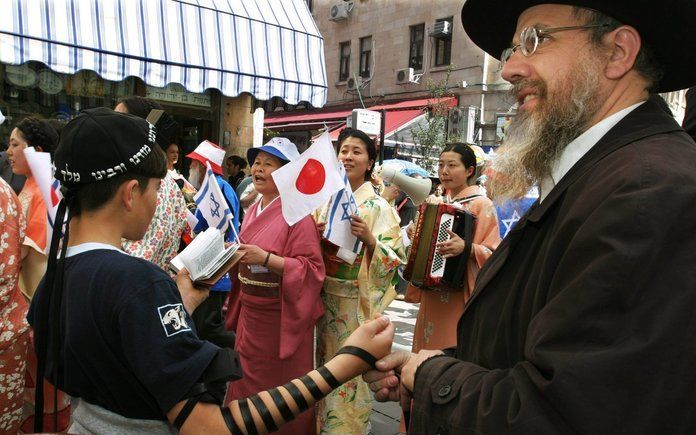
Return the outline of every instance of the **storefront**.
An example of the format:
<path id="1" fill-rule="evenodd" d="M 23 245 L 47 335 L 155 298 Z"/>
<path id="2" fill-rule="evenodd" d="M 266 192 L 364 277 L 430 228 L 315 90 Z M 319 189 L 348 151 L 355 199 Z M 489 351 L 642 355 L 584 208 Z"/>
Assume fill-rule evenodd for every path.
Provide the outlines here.
<path id="1" fill-rule="evenodd" d="M 259 101 L 280 101 L 284 104 L 322 107 L 326 100 L 326 80 L 322 39 L 304 0 L 224 2 L 173 0 L 139 2 L 111 0 L 18 0 L 9 3 L 0 18 L 0 109 L 11 121 L 0 127 L 1 141 L 6 140 L 10 128 L 20 119 L 29 115 L 66 120 L 85 108 L 101 106 L 113 107 L 120 98 L 131 95 L 145 96 L 160 102 L 181 124 L 181 144 L 188 150 L 203 139 L 212 140 L 241 155 L 251 145 L 254 133 L 253 112 Z"/>

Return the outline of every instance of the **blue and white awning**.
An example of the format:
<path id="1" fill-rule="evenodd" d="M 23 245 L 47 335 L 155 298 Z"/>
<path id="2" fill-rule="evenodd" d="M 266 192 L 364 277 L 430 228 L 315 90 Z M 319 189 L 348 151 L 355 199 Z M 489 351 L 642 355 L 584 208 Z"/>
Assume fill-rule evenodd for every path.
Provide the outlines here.
<path id="1" fill-rule="evenodd" d="M 192 92 L 202 92 L 210 88 L 218 89 L 226 96 L 236 96 L 246 91 L 261 101 L 281 96 L 288 105 L 306 101 L 315 107 L 323 107 L 327 98 L 327 83 L 323 50 L 323 40 L 304 0 L 5 0 L 0 18 L 0 62 L 17 65 L 30 61 L 42 62 L 56 72 L 72 74 L 81 69 L 93 70 L 106 80 L 119 81 L 135 75 L 151 86 L 163 87 L 170 83 L 179 83 Z"/>

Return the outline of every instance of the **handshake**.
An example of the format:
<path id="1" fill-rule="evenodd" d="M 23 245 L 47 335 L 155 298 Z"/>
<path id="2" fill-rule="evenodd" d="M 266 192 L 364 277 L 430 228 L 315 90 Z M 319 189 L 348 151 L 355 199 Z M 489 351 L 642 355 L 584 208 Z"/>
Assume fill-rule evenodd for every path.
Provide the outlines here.
<path id="1" fill-rule="evenodd" d="M 343 345 L 358 347 L 368 352 L 378 360 L 373 367 L 362 366 L 363 379 L 375 394 L 375 399 L 382 402 L 389 401 L 398 401 L 404 411 L 409 412 L 415 380 L 415 375 L 420 364 L 432 357 L 443 354 L 442 350 L 423 350 L 416 354 L 404 351 L 390 352 L 395 328 L 386 316 L 379 315 L 375 319 L 360 326 L 346 341 Z"/>

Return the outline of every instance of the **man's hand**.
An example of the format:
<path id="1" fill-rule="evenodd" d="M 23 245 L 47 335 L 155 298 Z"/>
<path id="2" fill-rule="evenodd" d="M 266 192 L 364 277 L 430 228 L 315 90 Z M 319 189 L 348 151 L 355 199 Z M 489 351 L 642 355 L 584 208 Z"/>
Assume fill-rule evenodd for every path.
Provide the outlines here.
<path id="1" fill-rule="evenodd" d="M 175 278 L 182 300 L 184 306 L 189 315 L 192 315 L 195 310 L 209 295 L 209 288 L 203 287 L 194 287 L 193 283 L 190 278 L 188 270 L 184 268 L 177 273 Z"/>
<path id="2" fill-rule="evenodd" d="M 459 255 L 464 251 L 465 245 L 465 241 L 460 237 L 456 234 L 448 230 L 448 233 L 450 237 L 447 241 L 443 242 L 437 244 L 436 248 L 443 258 L 447 258 L 452 257 Z"/>
<path id="3" fill-rule="evenodd" d="M 411 359 L 417 356 L 412 353 L 404 351 L 396 351 L 387 355 L 376 363 L 376 368 L 367 372 L 363 375 L 363 380 L 368 383 L 369 387 L 375 394 L 375 399 L 381 402 L 390 401 L 398 401 L 400 397 L 399 388 L 400 383 L 398 375 L 402 369 Z"/>
<path id="4" fill-rule="evenodd" d="M 443 354 L 442 350 L 421 350 L 417 355 L 413 355 L 401 370 L 401 384 L 410 392 L 412 392 L 415 384 L 415 375 L 418 368 L 424 361 L 434 356 Z"/>

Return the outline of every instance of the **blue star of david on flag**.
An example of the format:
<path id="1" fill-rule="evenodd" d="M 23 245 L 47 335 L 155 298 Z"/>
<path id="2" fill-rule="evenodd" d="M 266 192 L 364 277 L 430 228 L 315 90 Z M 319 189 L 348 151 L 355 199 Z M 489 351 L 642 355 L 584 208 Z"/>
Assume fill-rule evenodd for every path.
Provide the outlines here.
<path id="1" fill-rule="evenodd" d="M 214 196 L 212 192 L 210 195 L 211 207 L 211 216 L 216 217 L 220 217 L 220 213 L 219 211 L 220 207 L 220 203 L 216 201 Z"/>

